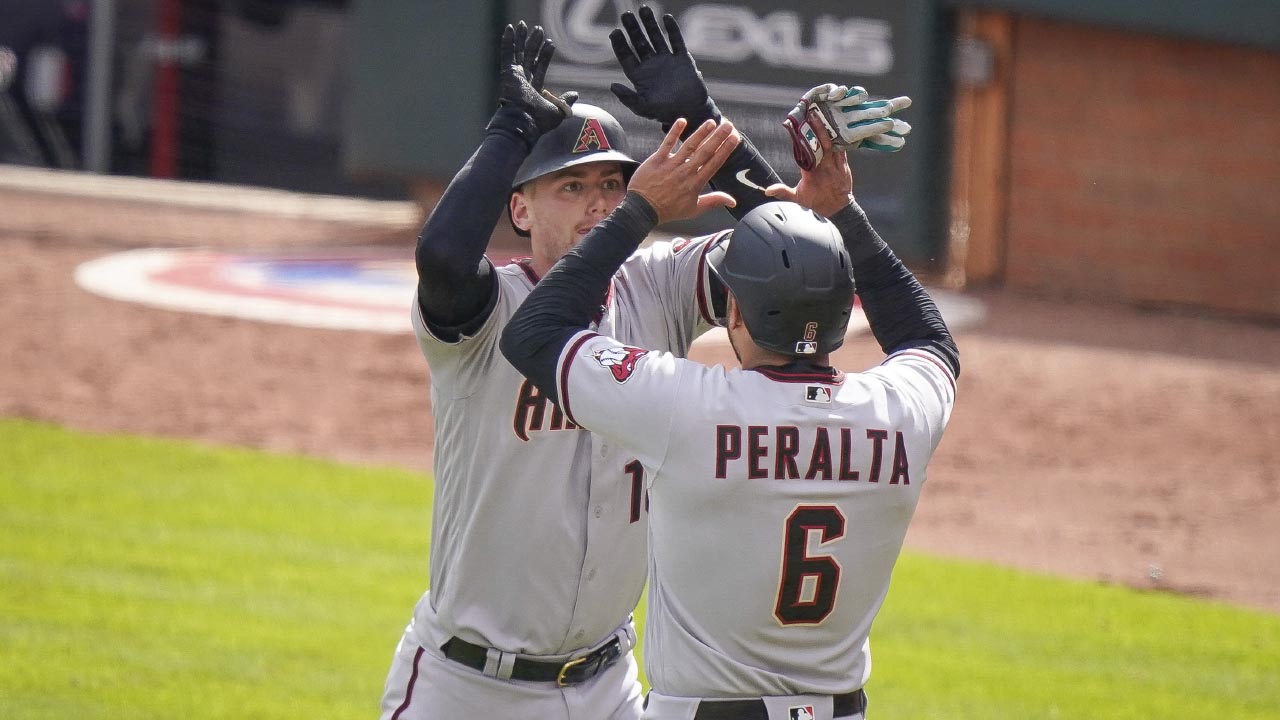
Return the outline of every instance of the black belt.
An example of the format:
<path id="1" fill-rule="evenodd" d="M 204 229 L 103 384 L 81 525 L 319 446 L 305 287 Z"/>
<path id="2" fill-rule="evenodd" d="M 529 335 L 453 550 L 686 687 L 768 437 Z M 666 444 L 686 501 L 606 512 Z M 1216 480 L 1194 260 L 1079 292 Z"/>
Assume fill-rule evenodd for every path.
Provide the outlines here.
<path id="1" fill-rule="evenodd" d="M 762 699 L 746 699 L 744 700 L 703 700 L 699 704 L 693 720 L 768 720 L 766 705 Z M 867 701 L 864 691 L 860 689 L 854 692 L 833 696 L 833 718 L 839 718 L 865 713 Z"/>
<path id="2" fill-rule="evenodd" d="M 554 682 L 560 687 L 581 683 L 591 679 L 618 660 L 624 654 L 619 641 L 615 636 L 610 642 L 586 655 L 563 662 L 549 662 L 518 658 L 514 660 L 510 678 L 518 680 L 541 682 Z M 483 672 L 488 660 L 488 648 L 470 643 L 454 636 L 441 648 L 447 658 Z"/>

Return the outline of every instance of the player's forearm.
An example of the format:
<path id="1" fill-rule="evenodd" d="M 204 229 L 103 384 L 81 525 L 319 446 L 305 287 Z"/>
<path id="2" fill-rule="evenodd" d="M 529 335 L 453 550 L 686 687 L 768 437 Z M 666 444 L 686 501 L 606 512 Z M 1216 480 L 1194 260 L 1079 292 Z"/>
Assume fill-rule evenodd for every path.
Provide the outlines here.
<path id="1" fill-rule="evenodd" d="M 955 375 L 959 376 L 959 355 L 957 347 L 936 305 L 925 289 L 876 232 L 859 206 L 852 204 L 830 218 L 841 233 L 850 255 L 856 288 L 873 334 L 886 354 L 912 347 L 930 347 L 948 364 Z"/>
<path id="2" fill-rule="evenodd" d="M 727 192 L 737 201 L 737 206 L 725 209 L 736 219 L 740 219 L 756 207 L 772 200 L 763 193 L 764 189 L 776 183 L 781 183 L 781 179 L 744 134 L 740 143 L 712 179 L 710 183 L 715 190 Z"/>
<path id="3" fill-rule="evenodd" d="M 449 184 L 437 205 L 427 220 L 418 239 L 415 257 L 420 284 L 420 301 L 432 319 L 445 324 L 461 321 L 459 309 L 455 307 L 459 299 L 475 295 L 487 302 L 489 293 L 466 293 L 467 287 L 489 277 L 480 266 L 488 241 L 508 202 L 512 181 L 528 151 L 528 145 L 522 140 L 502 130 L 490 130 L 485 136 L 480 146 Z"/>
<path id="4" fill-rule="evenodd" d="M 644 198 L 630 192 L 616 210 L 592 229 L 580 244 L 563 257 L 538 283 L 507 324 L 500 341 L 500 348 L 511 364 L 542 391 L 556 399 L 555 373 L 560 353 L 574 335 L 589 326 L 602 298 L 606 296 L 611 279 L 621 265 L 636 249 L 657 223 L 657 214 Z"/>
<path id="5" fill-rule="evenodd" d="M 710 181 L 710 185 L 714 190 L 726 192 L 736 200 L 736 206 L 725 208 L 737 221 L 760 205 L 774 200 L 764 194 L 763 190 L 771 185 L 782 182 L 780 178 L 744 133 L 739 144 Z M 716 312 L 716 317 L 722 317 L 727 300 L 727 290 L 714 274 L 709 274 L 709 298 Z"/>

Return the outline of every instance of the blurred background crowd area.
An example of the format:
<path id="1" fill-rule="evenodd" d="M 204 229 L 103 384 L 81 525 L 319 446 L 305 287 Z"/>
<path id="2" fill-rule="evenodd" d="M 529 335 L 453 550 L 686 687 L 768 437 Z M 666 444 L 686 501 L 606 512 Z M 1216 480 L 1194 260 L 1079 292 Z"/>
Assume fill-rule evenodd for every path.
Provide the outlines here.
<path id="1" fill-rule="evenodd" d="M 347 0 L 109 0 L 0 0 L 0 46 L 8 47 L 15 70 L 7 74 L 6 95 L 0 110 L 0 158 L 3 162 L 139 176 L 225 182 L 317 192 L 392 198 L 403 193 L 398 183 L 351 181 L 341 167 L 341 117 L 344 98 L 341 65 L 348 57 L 349 11 Z"/>
<path id="2" fill-rule="evenodd" d="M 877 95 L 909 94 L 916 103 L 904 116 L 916 127 L 905 151 L 895 156 L 858 156 L 859 200 L 913 269 L 951 287 L 999 285 L 1047 295 L 1214 311 L 1272 320 L 1280 317 L 1280 209 L 1271 199 L 1280 188 L 1280 3 L 1116 0 L 813 0 L 807 2 L 671 0 L 654 5 L 676 16 L 718 102 L 788 180 L 796 179 L 780 118 L 806 88 L 827 81 L 864 85 Z M 545 26 L 560 48 L 547 83 L 558 91 L 573 89 L 622 118 L 643 153 L 656 144 L 657 127 L 630 116 L 606 90 L 621 77 L 606 40 L 620 13 L 641 3 L 620 0 L 0 0 L 0 163 L 63 171 L 226 183 L 379 199 L 414 199 L 427 210 L 478 142 L 495 97 L 496 40 L 502 24 L 522 18 Z M 708 230 L 729 220 L 720 213 L 680 230 Z"/>

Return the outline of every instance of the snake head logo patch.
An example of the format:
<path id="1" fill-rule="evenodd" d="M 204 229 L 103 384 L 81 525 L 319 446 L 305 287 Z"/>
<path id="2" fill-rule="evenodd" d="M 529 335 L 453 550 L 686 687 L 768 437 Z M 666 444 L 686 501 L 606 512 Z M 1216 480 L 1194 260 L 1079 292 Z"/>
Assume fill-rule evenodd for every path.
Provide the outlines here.
<path id="1" fill-rule="evenodd" d="M 619 384 L 624 383 L 630 378 L 634 371 L 638 360 L 649 352 L 647 350 L 628 346 L 617 346 L 593 352 L 590 354 L 601 366 L 610 370 L 614 378 Z"/>
<path id="2" fill-rule="evenodd" d="M 592 118 L 585 119 L 576 144 L 572 152 L 577 153 L 586 152 L 594 150 L 601 151 L 612 149 L 604 130 L 598 119 Z"/>
<path id="3" fill-rule="evenodd" d="M 805 705 L 803 706 L 792 706 L 788 708 L 788 714 L 789 720 L 814 720 L 815 716 L 813 705 Z"/>

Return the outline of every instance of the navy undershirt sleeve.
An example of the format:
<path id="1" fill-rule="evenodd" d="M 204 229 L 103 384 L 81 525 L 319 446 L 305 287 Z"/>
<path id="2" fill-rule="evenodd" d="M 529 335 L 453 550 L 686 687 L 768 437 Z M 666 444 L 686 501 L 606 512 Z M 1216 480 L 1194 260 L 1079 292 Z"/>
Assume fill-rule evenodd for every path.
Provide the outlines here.
<path id="1" fill-rule="evenodd" d="M 529 151 L 526 141 L 504 130 L 490 129 L 477 150 L 452 180 L 426 222 L 418 239 L 415 255 L 418 278 L 418 298 L 423 317 L 432 331 L 449 341 L 475 332 L 487 319 L 495 304 L 497 288 L 492 265 L 483 255 L 489 239 L 509 200 L 512 180 Z"/>
<path id="2" fill-rule="evenodd" d="M 764 194 L 763 189 L 778 183 L 782 183 L 781 179 L 746 136 L 742 135 L 739 144 L 712 178 L 710 184 L 715 190 L 726 192 L 736 200 L 736 207 L 726 208 L 733 217 L 739 220 L 759 205 L 775 200 Z"/>
<path id="3" fill-rule="evenodd" d="M 741 141 L 720 169 L 711 179 L 710 184 L 713 189 L 725 192 L 732 196 L 737 203 L 734 207 L 725 209 L 738 221 L 755 208 L 774 199 L 764 195 L 763 189 L 783 181 L 746 136 L 742 134 Z M 715 317 L 724 317 L 728 291 L 714 274 L 709 274 L 709 294 Z"/>
<path id="4" fill-rule="evenodd" d="M 500 348 L 510 363 L 546 395 L 559 400 L 556 390 L 556 373 L 560 354 L 576 333 L 590 326 L 601 297 L 605 296 L 612 278 L 622 264 L 636 249 L 657 223 L 657 214 L 644 198 L 634 193 L 628 193 L 618 208 L 598 224 L 541 279 L 507 324 L 500 339 Z"/>
<path id="5" fill-rule="evenodd" d="M 886 355 L 905 349 L 919 347 L 929 349 L 941 358 L 958 378 L 960 370 L 958 349 L 935 303 L 920 283 L 875 231 L 862 209 L 857 204 L 852 204 L 830 218 L 842 235 L 850 255 L 856 288 L 873 335 Z"/>

